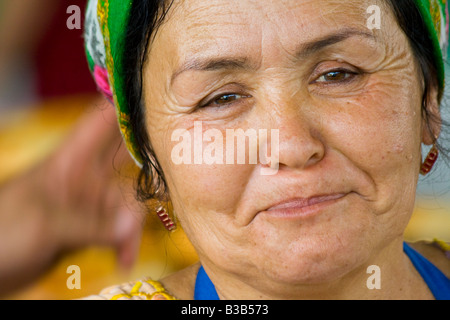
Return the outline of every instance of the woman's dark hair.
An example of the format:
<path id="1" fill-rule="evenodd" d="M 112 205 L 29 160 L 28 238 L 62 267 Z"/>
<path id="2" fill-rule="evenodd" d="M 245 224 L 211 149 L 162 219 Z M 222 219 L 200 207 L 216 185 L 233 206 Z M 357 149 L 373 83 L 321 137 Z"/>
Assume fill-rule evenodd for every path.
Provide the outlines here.
<path id="1" fill-rule="evenodd" d="M 163 201 L 168 200 L 167 188 L 163 173 L 154 152 L 146 129 L 145 118 L 145 108 L 142 97 L 143 81 L 143 72 L 149 48 L 158 29 L 164 22 L 168 12 L 173 4 L 173 0 L 135 0 L 132 5 L 126 39 L 123 66 L 126 71 L 125 77 L 126 81 L 126 95 L 130 116 L 131 129 L 140 154 L 144 163 L 137 180 L 137 198 L 143 202 L 152 199 L 157 199 Z M 429 101 L 432 88 L 438 88 L 438 74 L 432 46 L 432 42 L 421 14 L 416 5 L 414 0 L 386 0 L 387 4 L 392 9 L 400 27 L 407 36 L 415 56 L 422 71 L 424 83 L 424 88 L 422 104 L 422 115 L 427 121 L 430 132 L 434 121 L 441 123 L 441 119 L 436 119 L 427 106 Z M 442 89 L 438 94 L 439 101 L 443 96 Z M 440 144 L 439 148 L 444 154 L 448 154 Z"/>
<path id="2" fill-rule="evenodd" d="M 130 114 L 130 123 L 132 132 L 142 160 L 142 167 L 137 180 L 137 197 L 139 201 L 144 202 L 151 199 L 167 200 L 167 190 L 164 175 L 153 150 L 146 128 L 145 118 L 145 109 L 142 97 L 143 81 L 143 72 L 148 51 L 153 37 L 163 22 L 174 1 L 160 0 L 138 0 L 134 1 L 130 13 L 130 21 L 128 25 L 124 55 L 123 68 L 126 72 L 125 76 L 126 86 L 125 93 Z"/>

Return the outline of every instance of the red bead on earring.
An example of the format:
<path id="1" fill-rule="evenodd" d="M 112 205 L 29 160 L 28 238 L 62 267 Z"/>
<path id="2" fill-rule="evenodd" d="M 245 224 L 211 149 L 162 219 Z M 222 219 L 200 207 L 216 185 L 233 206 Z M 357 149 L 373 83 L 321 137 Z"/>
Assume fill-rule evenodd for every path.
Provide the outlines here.
<path id="1" fill-rule="evenodd" d="M 439 151 L 435 145 L 431 148 L 431 149 L 420 169 L 420 174 L 424 175 L 424 176 L 428 174 L 431 171 L 437 160 L 439 155 Z"/>
<path id="2" fill-rule="evenodd" d="M 176 225 L 173 221 L 169 216 L 169 215 L 165 209 L 164 207 L 160 206 L 156 211 L 157 215 L 163 224 L 166 229 L 171 232 L 176 230 Z"/>

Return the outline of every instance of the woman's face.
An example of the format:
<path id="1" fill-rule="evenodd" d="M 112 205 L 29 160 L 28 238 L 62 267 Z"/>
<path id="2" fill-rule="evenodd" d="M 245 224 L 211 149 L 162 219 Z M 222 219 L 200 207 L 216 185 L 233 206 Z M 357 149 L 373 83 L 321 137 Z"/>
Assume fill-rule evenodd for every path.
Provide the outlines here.
<path id="1" fill-rule="evenodd" d="M 384 2 L 355 0 L 344 1 L 322 0 L 229 0 L 185 0 L 175 2 L 165 24 L 159 29 L 150 51 L 144 74 L 144 90 L 147 129 L 154 150 L 164 172 L 175 212 L 204 265 L 245 278 L 250 273 L 255 282 L 320 283 L 337 279 L 365 264 L 378 250 L 401 237 L 413 210 L 416 186 L 421 158 L 421 143 L 425 137 L 421 109 L 422 84 L 419 70 L 407 40 Z M 227 131 L 256 130 L 259 151 L 267 144 L 271 158 L 272 174 L 262 173 L 269 165 L 261 159 L 254 163 L 249 156 L 255 149 L 246 144 L 245 164 L 237 162 L 238 142 L 227 141 Z M 366 10 L 375 3 L 380 7 L 380 28 L 370 29 L 367 24 L 373 13 Z M 223 153 L 216 148 L 223 136 Z M 203 150 L 204 159 L 193 158 Z M 263 140 L 265 129 L 269 140 Z M 227 157 L 234 150 L 235 157 Z M 214 137 L 208 141 L 208 133 Z"/>

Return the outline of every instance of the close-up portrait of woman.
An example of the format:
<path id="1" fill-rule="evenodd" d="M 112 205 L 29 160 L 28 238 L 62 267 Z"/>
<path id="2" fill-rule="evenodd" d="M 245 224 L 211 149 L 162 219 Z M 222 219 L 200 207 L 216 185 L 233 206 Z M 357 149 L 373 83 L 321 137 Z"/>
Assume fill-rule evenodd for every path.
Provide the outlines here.
<path id="1" fill-rule="evenodd" d="M 426 249 L 421 253 L 405 242 L 404 233 L 414 209 L 418 179 L 431 171 L 438 157 L 448 157 L 448 145 L 440 138 L 445 125 L 440 112 L 446 107 L 445 60 L 447 54 L 449 18 L 446 1 L 430 0 L 278 0 L 201 0 L 149 1 L 92 0 L 88 3 L 85 32 L 87 60 L 99 88 L 115 106 L 121 131 L 127 147 L 140 169 L 137 185 L 137 197 L 143 202 L 155 201 L 159 205 L 150 214 L 158 215 L 169 232 L 182 227 L 198 255 L 198 263 L 161 279 L 147 279 L 106 289 L 93 299 L 387 299 L 450 299 L 450 263 L 444 249 Z"/>

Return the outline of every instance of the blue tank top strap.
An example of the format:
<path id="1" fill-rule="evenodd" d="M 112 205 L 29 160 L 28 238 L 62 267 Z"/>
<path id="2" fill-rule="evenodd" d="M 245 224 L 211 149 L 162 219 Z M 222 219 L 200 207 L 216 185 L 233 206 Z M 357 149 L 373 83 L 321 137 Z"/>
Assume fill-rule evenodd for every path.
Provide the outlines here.
<path id="1" fill-rule="evenodd" d="M 203 267 L 201 266 L 198 272 L 195 285 L 194 298 L 194 300 L 220 300 L 220 299 L 217 293 L 214 285 L 207 274 L 206 273 Z"/>
<path id="2" fill-rule="evenodd" d="M 436 300 L 450 300 L 450 279 L 446 277 L 443 273 L 428 260 L 406 243 L 405 242 L 403 248 L 405 253 L 409 258 L 416 269 L 425 281 Z"/>

